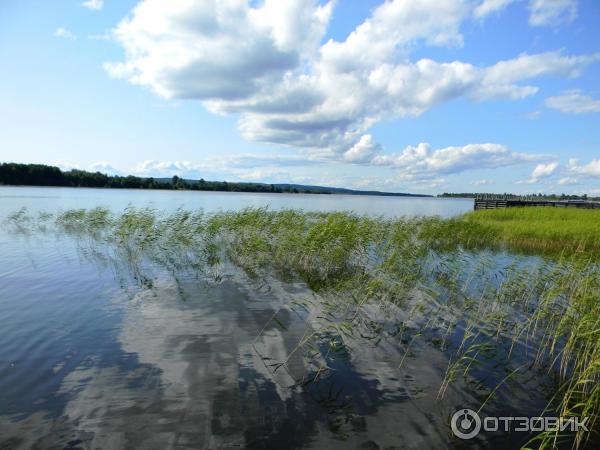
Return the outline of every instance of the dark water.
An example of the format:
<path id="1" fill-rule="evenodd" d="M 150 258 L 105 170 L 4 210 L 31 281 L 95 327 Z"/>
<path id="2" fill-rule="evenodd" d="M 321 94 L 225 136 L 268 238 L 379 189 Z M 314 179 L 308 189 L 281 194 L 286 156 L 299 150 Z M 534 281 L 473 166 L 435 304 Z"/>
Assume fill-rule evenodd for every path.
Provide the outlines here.
<path id="1" fill-rule="evenodd" d="M 453 383 L 441 402 L 436 396 L 449 360 L 445 353 L 429 345 L 418 346 L 408 357 L 391 333 L 377 342 L 359 336 L 350 355 L 322 355 L 332 370 L 318 380 L 297 346 L 311 331 L 310 318 L 321 313 L 318 309 L 304 313 L 280 309 L 296 299 L 318 303 L 316 296 L 301 282 L 270 279 L 254 280 L 235 268 L 225 265 L 213 277 L 185 271 L 174 273 L 153 266 L 153 285 L 142 285 L 119 254 L 96 248 L 89 238 L 53 233 L 17 233 L 3 224 L 0 239 L 0 449 L 214 449 L 269 448 L 355 449 L 516 447 L 522 441 L 510 441 L 504 436 L 483 436 L 467 444 L 451 436 L 449 417 L 459 408 L 482 402 L 478 393 L 463 382 Z M 500 395 L 493 408 L 516 415 L 539 412 L 546 396 L 537 381 L 516 386 L 512 392 Z M 11 198 L 7 209 L 19 204 L 49 210 L 71 206 L 88 207 L 91 200 L 39 200 L 39 191 L 33 200 Z M 365 314 L 389 327 L 408 320 L 404 310 L 367 309 Z M 284 327 L 270 320 L 277 311 Z"/>

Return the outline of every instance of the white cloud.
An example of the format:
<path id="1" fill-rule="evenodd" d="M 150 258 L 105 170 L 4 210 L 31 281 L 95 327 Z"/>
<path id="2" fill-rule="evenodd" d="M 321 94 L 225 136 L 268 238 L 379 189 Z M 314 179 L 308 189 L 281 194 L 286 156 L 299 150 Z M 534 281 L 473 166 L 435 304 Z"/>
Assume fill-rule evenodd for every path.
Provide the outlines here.
<path id="1" fill-rule="evenodd" d="M 212 163 L 217 162 L 223 167 L 238 168 L 253 168 L 259 166 L 280 166 L 285 167 L 302 166 L 306 166 L 318 164 L 322 164 L 324 162 L 313 158 L 309 159 L 300 155 L 263 154 L 235 154 L 237 155 L 222 156 L 207 160 Z"/>
<path id="2" fill-rule="evenodd" d="M 60 27 L 55 30 L 54 35 L 56 37 L 72 40 L 75 40 L 76 38 L 75 34 L 63 27 Z"/>
<path id="3" fill-rule="evenodd" d="M 545 104 L 547 107 L 561 111 L 561 112 L 578 114 L 587 113 L 600 112 L 600 100 L 594 100 L 591 96 L 585 95 L 579 90 L 570 90 L 564 92 L 560 95 L 547 98 Z"/>
<path id="4" fill-rule="evenodd" d="M 529 24 L 534 27 L 545 26 L 557 26 L 566 23 L 571 23 L 577 16 L 577 0 L 529 0 L 527 7 L 529 14 Z M 492 14 L 500 12 L 510 5 L 517 2 L 517 0 L 483 0 L 479 5 L 475 7 L 473 14 L 475 18 L 482 19 Z"/>
<path id="5" fill-rule="evenodd" d="M 550 176 L 555 172 L 558 167 L 558 163 L 556 162 L 545 164 L 538 164 L 533 171 L 531 177 L 537 179 Z"/>
<path id="6" fill-rule="evenodd" d="M 88 9 L 93 10 L 97 10 L 95 11 L 102 9 L 104 2 L 103 0 L 87 0 L 82 3 L 82 6 Z"/>
<path id="7" fill-rule="evenodd" d="M 220 114 L 239 114 L 238 129 L 245 139 L 302 148 L 311 158 L 361 163 L 389 161 L 368 131 L 375 124 L 383 120 L 420 115 L 439 104 L 462 97 L 477 101 L 500 98 L 516 100 L 535 94 L 538 86 L 523 83 L 534 78 L 551 75 L 577 77 L 585 66 L 600 58 L 600 54 L 570 56 L 558 51 L 530 55 L 524 54 L 483 68 L 463 61 L 438 62 L 431 59 L 410 60 L 409 55 L 415 44 L 459 46 L 464 42 L 459 26 L 472 16 L 474 4 L 469 0 L 391 0 L 383 3 L 343 41 L 323 41 L 333 8 L 333 2 L 321 4 L 314 0 L 269 0 L 259 3 L 241 1 L 219 2 L 215 0 L 207 2 L 143 0 L 113 31 L 114 38 L 125 48 L 125 61 L 104 65 L 109 74 L 148 88 L 164 98 L 199 99 L 210 111 Z M 487 151 L 471 155 L 486 155 L 490 161 L 502 160 L 501 154 Z M 486 2 L 488 10 L 497 9 L 508 2 Z"/>
<path id="8" fill-rule="evenodd" d="M 75 169 L 81 170 L 81 168 L 78 164 L 68 161 L 59 161 L 61 162 L 56 162 L 52 163 L 52 165 L 58 167 L 60 170 L 65 171 L 69 171 Z"/>
<path id="9" fill-rule="evenodd" d="M 548 177 L 555 173 L 558 167 L 559 167 L 558 162 L 551 162 L 546 164 L 542 163 L 538 164 L 534 169 L 529 179 L 517 181 L 516 184 L 535 184 L 540 182 L 540 179 Z"/>
<path id="10" fill-rule="evenodd" d="M 364 134 L 354 146 L 344 153 L 344 159 L 350 162 L 357 162 L 359 163 L 371 161 L 375 155 L 381 152 L 381 146 L 376 143 L 370 134 Z"/>
<path id="11" fill-rule="evenodd" d="M 95 162 L 86 166 L 82 166 L 76 163 L 61 161 L 52 164 L 58 167 L 63 171 L 78 170 L 83 170 L 93 172 L 99 172 L 111 175 L 119 175 L 124 172 L 115 168 L 108 163 L 103 161 Z"/>
<path id="12" fill-rule="evenodd" d="M 265 175 L 285 172 L 281 168 L 304 167 L 318 164 L 322 165 L 324 162 L 300 156 L 295 156 L 264 154 L 237 154 L 204 158 L 202 162 L 186 161 L 177 160 L 173 161 L 165 161 L 147 160 L 139 163 L 131 169 L 132 173 L 141 176 L 168 176 L 177 175 L 195 178 L 220 175 L 226 175 L 238 178 L 257 178 L 259 173 Z"/>
<path id="13" fill-rule="evenodd" d="M 446 185 L 446 180 L 442 178 L 429 179 L 425 180 L 403 180 L 398 178 L 366 177 L 355 179 L 349 179 L 345 180 L 345 185 L 349 185 L 352 189 L 367 190 L 377 190 L 386 192 L 421 192 L 430 193 L 435 189 L 439 188 Z"/>
<path id="14" fill-rule="evenodd" d="M 270 182 L 289 182 L 291 177 L 289 172 L 283 170 L 278 168 L 269 167 L 265 168 L 258 168 L 253 170 L 243 171 L 237 174 L 237 179 L 247 181 L 251 181 L 264 182 L 267 180 Z"/>
<path id="15" fill-rule="evenodd" d="M 483 2 L 476 7 L 473 13 L 475 17 L 481 19 L 493 13 L 497 13 L 499 12 L 515 1 L 516 0 L 483 0 Z"/>
<path id="16" fill-rule="evenodd" d="M 188 161 L 166 161 L 146 160 L 133 167 L 130 171 L 134 174 L 142 176 L 170 176 L 174 175 L 187 176 L 191 174 L 196 174 L 204 170 L 213 168 L 208 164 L 197 163 Z"/>
<path id="17" fill-rule="evenodd" d="M 522 164 L 527 164 L 542 158 L 541 156 L 515 152 L 504 145 L 489 143 L 447 147 L 431 151 L 429 143 L 421 143 L 415 147 L 409 146 L 398 153 L 390 155 L 377 155 L 371 160 L 373 164 L 392 167 L 398 170 L 408 178 L 417 178 L 421 179 L 437 177 L 443 175 L 457 174 L 468 170 L 496 168 Z"/>
<path id="18" fill-rule="evenodd" d="M 373 148 L 374 143 L 370 137 L 362 139 L 344 155 L 343 159 L 333 161 L 339 163 L 376 166 L 392 170 L 395 184 L 401 183 L 416 184 L 431 188 L 445 183 L 445 176 L 459 174 L 471 170 L 494 169 L 511 166 L 528 165 L 546 157 L 516 152 L 503 145 L 489 143 L 479 144 L 472 144 L 434 149 L 427 143 L 421 143 L 416 146 L 409 146 L 396 153 L 384 153 L 380 148 Z M 193 178 L 227 175 L 231 179 L 282 180 L 289 179 L 292 168 L 308 167 L 317 164 L 321 167 L 333 160 L 327 159 L 317 159 L 313 156 L 249 155 L 235 155 L 206 158 L 201 162 L 181 161 L 144 161 L 133 168 L 132 173 L 142 176 L 171 176 L 175 174 Z M 383 187 L 382 180 L 371 182 L 371 186 Z M 477 185 L 487 184 L 489 180 L 484 180 L 472 184 Z"/>
<path id="19" fill-rule="evenodd" d="M 302 75 L 302 81 L 287 80 L 268 98 L 263 94 L 245 101 L 232 103 L 223 101 L 209 103 L 209 107 L 220 112 L 243 111 L 238 128 L 245 139 L 295 146 L 335 158 L 351 149 L 371 126 L 381 120 L 409 116 L 417 116 L 441 103 L 463 96 L 480 101 L 493 98 L 522 98 L 535 93 L 538 87 L 519 85 L 518 81 L 550 74 L 576 76 L 583 66 L 594 60 L 596 56 L 564 56 L 556 51 L 537 55 L 522 55 L 513 60 L 503 61 L 487 68 L 476 68 L 470 64 L 458 62 L 444 63 L 423 59 L 415 63 L 406 62 L 395 64 L 386 63 L 373 67 L 366 67 L 346 72 L 337 66 L 325 66 L 313 76 Z M 296 99 L 303 98 L 302 89 L 308 89 L 312 94 L 302 103 Z M 282 106 L 281 110 L 270 109 L 274 104 Z M 290 105 L 288 112 L 282 105 Z M 291 87 L 296 82 L 299 86 Z"/>
<path id="20" fill-rule="evenodd" d="M 481 85 L 476 88 L 475 95 L 483 99 L 491 97 L 505 97 L 515 99 L 522 98 L 536 93 L 539 88 L 532 86 L 522 86 L 515 84 L 521 81 L 548 75 L 553 75 L 573 78 L 580 75 L 584 67 L 593 62 L 600 60 L 600 53 L 589 55 L 565 56 L 560 52 L 554 51 L 531 55 L 524 53 L 513 59 L 498 62 L 485 71 Z"/>
<path id="21" fill-rule="evenodd" d="M 558 186 L 580 185 L 586 180 L 590 180 L 596 178 L 600 178 L 600 160 L 593 160 L 586 164 L 580 164 L 577 159 L 570 159 L 567 165 L 561 169 L 557 162 L 543 163 L 537 165 L 534 169 L 529 179 L 517 181 L 516 184 L 535 184 L 540 182 L 557 174 L 560 174 L 561 178 L 558 179 Z"/>
<path id="22" fill-rule="evenodd" d="M 530 15 L 529 22 L 531 26 L 554 26 L 566 23 L 571 23 L 577 16 L 577 0 L 531 0 L 529 5 Z"/>
<path id="23" fill-rule="evenodd" d="M 294 0 L 286 2 L 267 0 L 259 7 L 253 8 L 243 1 L 219 2 L 215 1 L 195 2 L 184 0 L 169 1 L 145 0 L 136 6 L 131 17 L 123 20 L 114 31 L 115 37 L 126 49 L 128 57 L 126 63 L 108 64 L 107 69 L 112 75 L 127 77 L 132 83 L 150 87 L 158 95 L 168 98 L 179 97 L 230 101 L 260 94 L 262 89 L 281 82 L 287 71 L 297 68 L 301 61 L 317 50 L 331 15 L 332 4 L 319 5 L 310 0 Z"/>
<path id="24" fill-rule="evenodd" d="M 483 179 L 479 180 L 475 180 L 470 182 L 469 184 L 476 186 L 481 186 L 488 185 L 492 184 L 492 181 L 487 179 Z"/>
<path id="25" fill-rule="evenodd" d="M 93 172 L 99 172 L 110 175 L 121 175 L 122 173 L 121 171 L 115 168 L 108 163 L 103 161 L 100 161 L 90 164 L 86 170 Z"/>
<path id="26" fill-rule="evenodd" d="M 558 182 L 559 185 L 576 185 L 580 183 L 578 179 L 575 177 L 562 177 Z"/>
<path id="27" fill-rule="evenodd" d="M 595 159 L 584 165 L 580 165 L 577 159 L 569 159 L 568 169 L 570 173 L 588 177 L 600 177 L 600 159 Z"/>

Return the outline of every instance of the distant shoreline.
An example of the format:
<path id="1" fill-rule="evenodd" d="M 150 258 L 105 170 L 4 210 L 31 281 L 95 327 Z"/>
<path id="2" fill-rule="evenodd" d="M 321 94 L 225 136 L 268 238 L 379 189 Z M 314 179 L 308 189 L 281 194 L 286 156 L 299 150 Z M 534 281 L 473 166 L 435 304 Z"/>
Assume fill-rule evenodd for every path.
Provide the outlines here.
<path id="1" fill-rule="evenodd" d="M 433 195 L 389 192 L 370 190 L 357 190 L 322 186 L 280 183 L 275 184 L 259 183 L 195 180 L 185 179 L 175 175 L 171 178 L 138 177 L 130 175 L 126 176 L 112 176 L 98 172 L 90 172 L 76 169 L 68 171 L 62 171 L 59 167 L 36 164 L 1 163 L 0 168 L 0 186 L 61 187 L 73 187 L 115 189 L 168 190 L 181 190 L 219 192 L 284 193 L 324 194 L 333 195 L 360 195 L 394 197 L 434 197 Z"/>

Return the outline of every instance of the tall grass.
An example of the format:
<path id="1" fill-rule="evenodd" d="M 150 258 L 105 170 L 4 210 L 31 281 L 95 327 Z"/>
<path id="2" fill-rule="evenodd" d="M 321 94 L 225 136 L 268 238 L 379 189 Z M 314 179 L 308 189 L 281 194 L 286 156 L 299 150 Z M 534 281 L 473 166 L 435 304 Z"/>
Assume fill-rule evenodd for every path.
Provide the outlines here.
<path id="1" fill-rule="evenodd" d="M 475 211 L 462 217 L 459 221 L 472 226 L 476 226 L 487 235 L 490 240 L 494 239 L 504 243 L 514 249 L 518 249 L 558 254 L 563 253 L 576 253 L 600 255 L 600 211 L 573 208 L 527 207 Z"/>
<path id="2" fill-rule="evenodd" d="M 511 209 L 477 212 L 455 219 L 424 218 L 402 219 L 371 218 L 349 213 L 311 213 L 294 210 L 272 211 L 263 208 L 211 214 L 181 210 L 167 214 L 148 209 L 129 208 L 119 215 L 100 208 L 89 210 L 73 210 L 57 215 L 33 216 L 22 210 L 10 216 L 7 222 L 20 232 L 52 228 L 57 232 L 89 238 L 119 261 L 125 261 L 133 278 L 143 286 L 152 287 L 154 265 L 167 270 L 177 280 L 185 271 L 219 280 L 219 266 L 230 263 L 242 269 L 249 277 L 258 281 L 273 276 L 304 281 L 318 296 L 313 299 L 294 299 L 281 309 L 311 312 L 304 315 L 311 322 L 297 345 L 283 361 L 269 362 L 273 370 L 287 370 L 292 357 L 302 354 L 310 370 L 296 380 L 301 385 L 316 382 L 327 374 L 336 358 L 350 358 L 355 345 L 376 345 L 383 339 L 393 339 L 403 353 L 399 367 L 423 345 L 435 347 L 446 354 L 449 362 L 437 395 L 442 400 L 450 386 L 460 379 L 472 379 L 477 370 L 496 371 L 499 384 L 486 386 L 488 394 L 481 400 L 481 408 L 526 372 L 543 369 L 554 376 L 554 395 L 548 400 L 547 414 L 558 413 L 566 417 L 588 417 L 588 426 L 593 432 L 562 436 L 555 432 L 541 433 L 530 445 L 550 449 L 566 438 L 576 446 L 584 446 L 600 426 L 600 272 L 598 263 L 600 227 L 599 212 L 571 209 Z M 552 259 L 536 263 L 516 258 L 499 272 L 492 256 L 475 256 L 464 249 L 498 247 L 550 254 Z M 276 311 L 260 333 L 273 324 L 285 328 L 284 315 Z M 481 388 L 486 382 L 479 379 L 475 384 Z M 382 319 L 391 315 L 396 322 Z"/>

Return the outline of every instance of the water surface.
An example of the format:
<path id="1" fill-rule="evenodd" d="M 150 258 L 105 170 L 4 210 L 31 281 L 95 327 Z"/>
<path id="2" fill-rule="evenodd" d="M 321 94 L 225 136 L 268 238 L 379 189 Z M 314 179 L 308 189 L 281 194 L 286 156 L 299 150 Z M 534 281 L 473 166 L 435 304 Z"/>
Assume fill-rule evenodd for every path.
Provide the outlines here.
<path id="1" fill-rule="evenodd" d="M 239 448 L 292 449 L 463 448 L 466 444 L 452 437 L 448 424 L 452 412 L 467 405 L 480 403 L 482 393 L 459 380 L 451 386 L 441 402 L 436 397 L 448 363 L 448 354 L 427 344 L 410 347 L 398 337 L 399 324 L 416 327 L 405 308 L 365 306 L 365 321 L 350 354 L 334 355 L 321 348 L 319 358 L 331 368 L 326 377 L 317 377 L 309 361 L 295 348 L 313 330 L 312 321 L 323 314 L 319 297 L 301 281 L 268 276 L 255 278 L 230 264 L 223 263 L 215 274 L 199 272 L 177 264 L 177 254 L 170 255 L 169 267 L 148 259 L 132 265 L 133 256 L 114 246 L 99 245 L 91 234 L 65 233 L 54 230 L 19 231 L 3 222 L 0 234 L 0 316 L 3 326 L 0 336 L 0 449 L 228 449 Z M 5 214 L 25 206 L 32 211 L 54 211 L 77 207 L 109 206 L 118 211 L 130 204 L 173 210 L 181 206 L 210 210 L 243 208 L 247 206 L 296 207 L 319 210 L 345 205 L 360 213 L 390 215 L 393 206 L 404 214 L 456 214 L 471 207 L 470 201 L 341 196 L 97 190 L 86 189 L 1 188 L 0 193 L 1 211 Z M 489 406 L 499 412 L 537 413 L 545 404 L 545 393 L 539 380 L 531 379 L 498 394 L 498 400 Z M 285 307 L 296 300 L 309 302 L 315 308 L 305 312 Z M 471 449 L 487 445 L 499 436 L 484 436 L 470 443 Z M 375 341 L 367 332 L 374 323 L 386 331 Z M 499 381 L 485 374 L 490 367 L 482 367 L 479 374 L 492 386 Z M 511 255 L 486 255 L 502 265 Z M 501 436 L 504 448 L 517 447 L 521 441 L 511 443 Z"/>
<path id="2" fill-rule="evenodd" d="M 297 194 L 246 193 L 224 192 L 148 190 L 44 187 L 0 187 L 0 216 L 19 209 L 25 206 L 33 210 L 44 210 L 50 212 L 75 208 L 92 208 L 100 206 L 106 207 L 119 211 L 130 205 L 141 207 L 149 206 L 169 211 L 179 208 L 194 209 L 203 209 L 210 212 L 220 210 L 237 210 L 248 207 L 268 207 L 272 209 L 293 208 L 311 211 L 353 211 L 359 214 L 390 217 L 409 216 L 433 216 L 449 217 L 471 211 L 473 207 L 473 199 L 454 199 L 423 197 L 395 197 L 351 195 Z"/>

